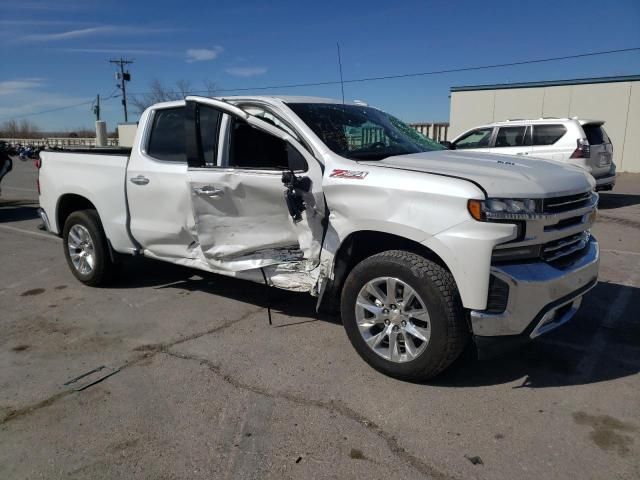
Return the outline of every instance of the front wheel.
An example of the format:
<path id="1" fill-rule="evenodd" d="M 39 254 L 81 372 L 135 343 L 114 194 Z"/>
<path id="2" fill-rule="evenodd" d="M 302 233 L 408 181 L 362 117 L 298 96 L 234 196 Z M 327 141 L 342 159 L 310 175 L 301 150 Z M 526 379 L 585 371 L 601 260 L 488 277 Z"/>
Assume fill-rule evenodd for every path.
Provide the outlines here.
<path id="1" fill-rule="evenodd" d="M 75 277 L 84 284 L 91 286 L 100 286 L 112 279 L 116 269 L 116 264 L 112 261 L 108 243 L 98 215 L 95 210 L 74 211 L 66 220 L 63 231 L 63 240 L 65 257 L 70 268 Z"/>
<path id="2" fill-rule="evenodd" d="M 455 282 L 450 272 L 437 264 L 417 254 L 397 250 L 384 252 L 365 259 L 349 273 L 342 292 L 341 309 L 344 326 L 351 343 L 364 360 L 379 371 L 396 378 L 412 381 L 423 381 L 433 377 L 448 367 L 461 353 L 468 337 L 468 332 Z"/>

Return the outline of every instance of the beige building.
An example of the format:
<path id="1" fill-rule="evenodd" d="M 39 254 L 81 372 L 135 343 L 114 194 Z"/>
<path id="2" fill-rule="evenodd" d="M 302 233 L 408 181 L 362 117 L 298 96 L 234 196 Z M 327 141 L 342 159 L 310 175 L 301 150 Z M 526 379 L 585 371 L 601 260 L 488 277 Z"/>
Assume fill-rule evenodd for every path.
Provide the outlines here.
<path id="1" fill-rule="evenodd" d="M 628 76 L 522 83 L 455 87 L 451 87 L 450 124 L 448 136 L 449 141 L 466 130 L 483 124 L 510 119 L 536 119 L 542 117 L 574 117 L 602 120 L 606 122 L 604 126 L 614 146 L 614 160 L 619 172 L 640 172 L 640 75 Z"/>

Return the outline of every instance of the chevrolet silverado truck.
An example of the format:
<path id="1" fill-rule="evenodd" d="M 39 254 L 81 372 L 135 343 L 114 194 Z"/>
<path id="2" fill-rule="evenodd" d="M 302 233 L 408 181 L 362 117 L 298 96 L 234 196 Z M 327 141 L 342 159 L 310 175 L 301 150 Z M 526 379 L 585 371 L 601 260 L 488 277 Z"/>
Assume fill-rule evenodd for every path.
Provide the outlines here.
<path id="1" fill-rule="evenodd" d="M 431 378 L 450 366 L 471 338 L 480 352 L 492 352 L 540 336 L 568 321 L 576 312 L 584 294 L 598 282 L 599 245 L 590 232 L 597 205 L 594 180 L 581 169 L 551 161 L 444 149 L 386 112 L 361 104 L 306 97 L 244 97 L 208 98 L 192 96 L 180 101 L 156 104 L 143 112 L 133 148 L 42 152 L 39 168 L 40 214 L 48 230 L 62 237 L 66 260 L 75 277 L 86 285 L 98 286 L 110 280 L 126 255 L 137 255 L 317 296 L 317 309 L 339 311 L 349 340 L 362 358 L 373 367 L 395 378 L 416 381 Z"/>

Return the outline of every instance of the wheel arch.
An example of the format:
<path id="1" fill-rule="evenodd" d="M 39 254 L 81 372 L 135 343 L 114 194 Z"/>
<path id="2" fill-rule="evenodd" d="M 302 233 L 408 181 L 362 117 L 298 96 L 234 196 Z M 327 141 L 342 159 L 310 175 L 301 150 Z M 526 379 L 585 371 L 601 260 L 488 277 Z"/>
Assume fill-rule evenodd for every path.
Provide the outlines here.
<path id="1" fill-rule="evenodd" d="M 72 193 L 62 194 L 58 200 L 56 208 L 56 216 L 55 216 L 57 228 L 59 235 L 61 235 L 67 218 L 75 211 L 90 209 L 97 210 L 94 204 L 87 198 L 81 195 Z"/>
<path id="2" fill-rule="evenodd" d="M 363 260 L 373 255 L 390 250 L 402 250 L 418 254 L 432 261 L 450 272 L 449 268 L 442 258 L 429 248 L 418 242 L 392 233 L 370 230 L 360 230 L 351 233 L 340 243 L 333 260 L 333 278 L 323 290 L 317 306 L 318 311 L 336 312 L 338 308 L 341 289 L 347 277 L 353 268 Z"/>

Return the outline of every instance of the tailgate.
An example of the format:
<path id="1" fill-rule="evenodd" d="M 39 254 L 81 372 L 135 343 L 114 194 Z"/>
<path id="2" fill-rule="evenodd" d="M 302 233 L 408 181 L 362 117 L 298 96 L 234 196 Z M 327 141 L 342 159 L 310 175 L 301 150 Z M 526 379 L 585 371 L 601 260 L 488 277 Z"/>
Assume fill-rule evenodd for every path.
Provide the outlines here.
<path id="1" fill-rule="evenodd" d="M 590 146 L 590 155 L 587 160 L 587 164 L 591 169 L 592 175 L 597 178 L 606 175 L 610 170 L 613 153 L 613 148 L 610 140 L 603 127 L 603 122 L 584 123 L 582 127 Z"/>

